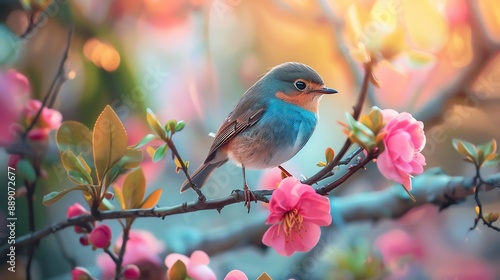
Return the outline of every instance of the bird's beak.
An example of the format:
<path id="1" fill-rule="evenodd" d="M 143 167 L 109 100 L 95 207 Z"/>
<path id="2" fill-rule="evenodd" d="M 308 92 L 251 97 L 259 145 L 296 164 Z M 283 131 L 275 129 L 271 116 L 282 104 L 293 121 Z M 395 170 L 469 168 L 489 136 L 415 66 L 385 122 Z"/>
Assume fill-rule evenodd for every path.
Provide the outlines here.
<path id="1" fill-rule="evenodd" d="M 317 92 L 325 94 L 333 94 L 338 93 L 338 91 L 334 89 L 326 87 L 322 87 L 324 88 L 316 90 L 314 91 Z"/>

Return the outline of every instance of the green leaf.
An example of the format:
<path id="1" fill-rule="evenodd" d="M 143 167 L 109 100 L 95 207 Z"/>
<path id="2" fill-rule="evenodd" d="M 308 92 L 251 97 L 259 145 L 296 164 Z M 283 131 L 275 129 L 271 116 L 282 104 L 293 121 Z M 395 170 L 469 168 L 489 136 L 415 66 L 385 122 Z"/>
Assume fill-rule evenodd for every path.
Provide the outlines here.
<path id="1" fill-rule="evenodd" d="M 483 151 L 483 154 L 486 156 L 496 152 L 497 144 L 495 139 L 492 139 L 491 141 L 477 146 L 477 149 Z"/>
<path id="2" fill-rule="evenodd" d="M 500 164 L 500 155 L 498 154 L 490 154 L 489 156 L 485 158 L 485 160 L 482 165 L 484 167 L 489 166 L 493 166 L 498 164 L 499 162 Z"/>
<path id="3" fill-rule="evenodd" d="M 138 208 L 142 201 L 145 193 L 146 183 L 144 175 L 142 170 L 143 169 L 139 168 L 134 170 L 126 176 L 122 188 L 124 203 L 127 209 Z"/>
<path id="4" fill-rule="evenodd" d="M 185 125 L 185 122 L 181 120 L 179 121 L 178 121 L 175 127 L 175 131 L 178 132 L 184 129 Z"/>
<path id="5" fill-rule="evenodd" d="M 114 210 L 113 209 L 115 208 L 111 202 L 108 199 L 104 198 L 103 198 L 100 203 L 98 209 L 102 211 Z"/>
<path id="6" fill-rule="evenodd" d="M 122 210 L 126 210 L 127 209 L 124 201 L 122 189 L 117 186 L 118 185 L 113 185 L 115 195 L 116 199 L 118 202 Z"/>
<path id="7" fill-rule="evenodd" d="M 82 124 L 78 122 L 74 121 L 64 121 L 58 129 L 56 135 L 56 142 L 60 152 L 62 153 L 67 150 L 71 150 L 76 155 L 80 155 L 84 158 L 86 163 L 93 167 L 94 162 L 93 159 L 92 137 L 92 133 L 89 128 Z"/>
<path id="8" fill-rule="evenodd" d="M 182 170 L 182 166 L 180 160 L 176 157 L 175 156 L 174 162 L 176 166 L 176 173 L 178 173 Z M 183 161 L 184 164 L 187 169 L 189 166 L 189 161 Z"/>
<path id="9" fill-rule="evenodd" d="M 106 181 L 104 185 L 109 185 L 116 180 L 118 176 L 125 173 L 131 169 L 135 168 L 139 166 L 143 159 L 143 152 L 139 150 L 128 149 L 126 153 L 111 169 L 106 177 Z"/>
<path id="10" fill-rule="evenodd" d="M 67 173 L 68 179 L 77 184 L 91 185 L 92 184 L 88 181 L 88 177 L 80 172 L 76 170 L 68 170 Z"/>
<path id="11" fill-rule="evenodd" d="M 37 176 L 36 173 L 36 172 L 33 166 L 29 161 L 25 159 L 21 159 L 17 164 L 17 169 L 29 182 L 33 182 L 35 181 Z"/>
<path id="12" fill-rule="evenodd" d="M 89 167 L 82 156 L 77 156 L 70 150 L 65 150 L 61 155 L 61 161 L 63 165 L 68 172 L 68 177 L 73 177 L 77 181 L 71 180 L 79 184 L 89 184 L 89 185 L 93 184 L 92 178 L 89 172 L 91 171 Z"/>
<path id="13" fill-rule="evenodd" d="M 173 135 L 174 132 L 175 133 L 176 130 L 177 120 L 173 119 L 171 120 L 169 120 L 166 125 L 165 128 L 167 131 L 171 131 Z"/>
<path id="14" fill-rule="evenodd" d="M 118 165 L 123 166 L 124 169 L 131 169 L 135 168 L 139 166 L 143 159 L 143 153 L 142 151 L 134 150 L 127 150 L 126 154 L 122 157 L 118 163 Z"/>
<path id="15" fill-rule="evenodd" d="M 54 203 L 63 197 L 70 192 L 78 190 L 86 192 L 91 193 L 91 189 L 89 186 L 85 185 L 78 185 L 71 188 L 66 189 L 62 191 L 57 192 L 57 191 L 49 193 L 43 197 L 43 205 L 48 206 Z"/>
<path id="16" fill-rule="evenodd" d="M 462 155 L 466 157 L 469 157 L 474 160 L 475 164 L 478 164 L 478 157 L 477 150 L 476 146 L 471 143 L 468 142 L 460 139 L 452 139 L 452 143 L 455 149 Z"/>
<path id="17" fill-rule="evenodd" d="M 165 155 L 168 149 L 168 145 L 166 143 L 164 144 L 158 148 L 156 150 L 153 156 L 153 162 L 157 162 L 161 160 Z"/>
<path id="18" fill-rule="evenodd" d="M 187 269 L 185 264 L 180 260 L 177 260 L 171 268 L 169 268 L 168 277 L 169 280 L 184 280 L 188 277 L 187 273 Z"/>
<path id="19" fill-rule="evenodd" d="M 125 154 L 127 150 L 127 135 L 122 123 L 111 107 L 108 104 L 106 107 L 97 119 L 93 133 L 93 154 L 98 183 L 101 183 L 107 173 Z"/>
<path id="20" fill-rule="evenodd" d="M 138 208 L 147 209 L 151 208 L 157 205 L 162 193 L 162 189 L 156 189 L 156 190 L 151 193 L 151 194 L 147 196 Z"/>
<path id="21" fill-rule="evenodd" d="M 356 121 L 350 113 L 346 112 L 347 123 L 349 127 L 353 127 L 355 125 Z"/>
<path id="22" fill-rule="evenodd" d="M 156 115 L 155 115 L 151 109 L 147 108 L 146 113 L 147 111 L 147 121 L 150 127 L 156 136 L 157 136 L 161 139 L 165 141 L 167 132 L 163 127 L 160 121 Z"/>
<path id="23" fill-rule="evenodd" d="M 158 138 L 153 134 L 148 134 L 140 140 L 137 144 L 128 148 L 134 149 L 138 149 L 142 147 L 152 141 Z"/>
<path id="24" fill-rule="evenodd" d="M 325 162 L 319 161 L 316 165 L 316 166 L 321 167 L 325 167 L 327 164 Z"/>
<path id="25" fill-rule="evenodd" d="M 333 149 L 329 147 L 325 149 L 325 155 L 326 163 L 328 163 L 332 161 L 334 157 L 335 153 Z"/>
<path id="26" fill-rule="evenodd" d="M 83 169 L 84 167 L 85 172 L 89 174 L 90 175 L 91 173 L 91 169 L 87 162 L 85 160 L 81 154 L 80 156 L 79 154 L 78 159 L 82 165 Z"/>

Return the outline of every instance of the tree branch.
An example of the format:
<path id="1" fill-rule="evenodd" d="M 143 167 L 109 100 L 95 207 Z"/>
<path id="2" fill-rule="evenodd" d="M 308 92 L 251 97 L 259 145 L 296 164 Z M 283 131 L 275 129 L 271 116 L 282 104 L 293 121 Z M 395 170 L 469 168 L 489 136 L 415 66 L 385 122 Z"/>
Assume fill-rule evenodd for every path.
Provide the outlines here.
<path id="1" fill-rule="evenodd" d="M 463 202 L 468 196 L 473 196 L 475 191 L 474 178 L 468 178 L 461 176 L 450 176 L 446 174 L 439 168 L 431 168 L 421 175 L 417 176 L 413 181 L 413 188 L 411 192 L 416 199 L 416 203 L 412 201 L 400 185 L 394 185 L 384 190 L 370 193 L 360 193 L 348 196 L 336 198 L 331 198 L 332 213 L 336 213 L 334 217 L 334 223 L 365 221 L 379 221 L 385 219 L 396 219 L 402 216 L 412 209 L 425 205 L 432 204 L 443 210 L 450 206 Z M 178 253 L 189 254 L 195 250 L 203 250 L 210 254 L 216 254 L 226 250 L 249 245 L 260 246 L 260 241 L 263 234 L 268 227 L 264 222 L 267 216 L 265 212 L 232 227 L 236 230 L 227 230 L 227 225 L 220 229 L 212 229 L 218 234 L 212 234 L 205 231 L 200 231 L 195 241 L 188 244 L 176 245 L 176 247 L 185 250 Z M 199 229 L 189 228 L 178 235 L 192 236 L 194 231 Z M 318 255 L 319 248 L 314 248 L 309 254 Z M 331 231 L 336 229 L 335 225 L 333 224 L 324 230 Z M 172 236 L 171 240 L 180 240 L 179 236 Z M 493 175 L 500 179 L 500 173 Z M 323 232 L 322 237 L 328 235 Z"/>

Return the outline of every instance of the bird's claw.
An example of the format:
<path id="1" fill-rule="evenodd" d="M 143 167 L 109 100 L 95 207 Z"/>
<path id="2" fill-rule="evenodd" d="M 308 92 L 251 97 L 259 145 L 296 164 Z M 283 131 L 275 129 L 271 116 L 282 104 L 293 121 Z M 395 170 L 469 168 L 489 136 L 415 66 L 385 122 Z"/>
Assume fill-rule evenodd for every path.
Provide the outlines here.
<path id="1" fill-rule="evenodd" d="M 253 193 L 248 187 L 249 186 L 245 185 L 243 190 L 244 192 L 244 202 L 245 200 L 244 206 L 246 206 L 249 214 L 251 206 L 250 205 L 251 201 L 255 201 L 257 204 L 257 199 Z"/>

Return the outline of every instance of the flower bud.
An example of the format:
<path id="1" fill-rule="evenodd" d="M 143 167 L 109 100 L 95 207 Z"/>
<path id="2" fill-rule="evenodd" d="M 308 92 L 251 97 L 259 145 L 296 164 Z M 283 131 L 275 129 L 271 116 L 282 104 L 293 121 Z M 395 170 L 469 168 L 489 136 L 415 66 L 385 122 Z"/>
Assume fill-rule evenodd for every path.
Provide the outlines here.
<path id="1" fill-rule="evenodd" d="M 112 232 L 110 227 L 106 224 L 102 224 L 93 229 L 89 236 L 89 240 L 90 244 L 91 244 L 98 248 L 106 248 L 110 245 L 112 236 Z"/>
<path id="2" fill-rule="evenodd" d="M 83 246 L 88 246 L 89 244 L 88 236 L 86 235 L 84 235 L 80 237 L 79 240 L 80 244 Z"/>
<path id="3" fill-rule="evenodd" d="M 90 280 L 94 279 L 88 270 L 82 267 L 76 267 L 72 270 L 71 275 L 72 273 L 72 280 Z"/>
<path id="4" fill-rule="evenodd" d="M 67 212 L 67 217 L 68 219 L 74 217 L 87 214 L 91 213 L 87 211 L 83 206 L 78 203 L 74 203 L 72 206 L 68 207 Z M 76 233 L 81 233 L 85 232 L 82 227 L 76 226 L 75 225 L 74 229 Z"/>
<path id="5" fill-rule="evenodd" d="M 140 271 L 138 267 L 137 266 L 133 264 L 129 264 L 123 268 L 123 274 L 122 272 L 123 277 L 127 280 L 134 280 L 138 279 L 140 275 Z"/>

